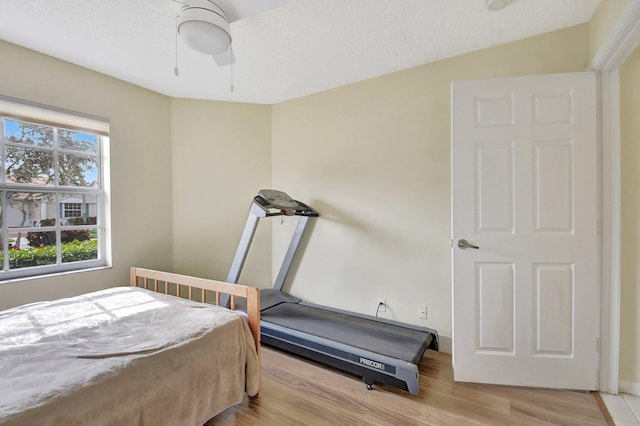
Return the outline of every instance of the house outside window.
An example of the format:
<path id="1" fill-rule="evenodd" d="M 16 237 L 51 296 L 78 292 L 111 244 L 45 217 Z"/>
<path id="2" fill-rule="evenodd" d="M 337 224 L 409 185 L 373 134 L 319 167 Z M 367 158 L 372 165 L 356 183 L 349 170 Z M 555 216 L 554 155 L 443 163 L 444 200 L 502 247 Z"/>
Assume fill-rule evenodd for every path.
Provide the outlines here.
<path id="1" fill-rule="evenodd" d="M 33 276 L 105 266 L 109 263 L 107 224 L 107 189 L 108 164 L 105 154 L 108 142 L 108 124 L 103 120 L 22 103 L 0 96 L 0 283 L 8 279 Z"/>

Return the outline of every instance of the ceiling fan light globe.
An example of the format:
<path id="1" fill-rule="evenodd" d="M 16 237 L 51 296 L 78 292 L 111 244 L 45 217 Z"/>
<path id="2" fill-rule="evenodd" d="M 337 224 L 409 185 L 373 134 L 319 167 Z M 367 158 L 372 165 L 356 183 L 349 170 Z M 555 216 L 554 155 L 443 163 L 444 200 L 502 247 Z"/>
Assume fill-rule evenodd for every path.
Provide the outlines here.
<path id="1" fill-rule="evenodd" d="M 197 2 L 193 2 L 193 6 L 187 6 L 183 7 L 178 18 L 178 32 L 188 46 L 201 53 L 211 55 L 216 55 L 225 52 L 231 44 L 231 37 L 229 21 L 223 11 L 212 3 L 208 2 L 201 4 Z"/>
<path id="2" fill-rule="evenodd" d="M 179 27 L 179 32 L 186 44 L 196 51 L 204 54 L 213 55 L 219 54 L 225 52 L 229 47 L 231 43 L 231 38 L 229 33 L 223 29 L 215 25 L 208 22 L 198 21 L 193 20 L 182 23 Z"/>

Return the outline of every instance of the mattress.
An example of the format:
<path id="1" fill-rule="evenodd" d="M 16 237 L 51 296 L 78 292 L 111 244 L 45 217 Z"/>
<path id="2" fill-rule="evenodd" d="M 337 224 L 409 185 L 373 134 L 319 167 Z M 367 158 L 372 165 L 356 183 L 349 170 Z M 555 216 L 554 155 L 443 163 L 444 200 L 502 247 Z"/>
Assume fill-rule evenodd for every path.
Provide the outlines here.
<path id="1" fill-rule="evenodd" d="M 0 312 L 0 425 L 69 425 L 82 424 L 155 425 L 162 424 L 201 425 L 223 410 L 242 401 L 245 391 L 251 396 L 259 391 L 259 362 L 254 342 L 246 322 L 240 314 L 226 309 L 134 287 L 118 287 L 70 298 L 32 304 Z"/>

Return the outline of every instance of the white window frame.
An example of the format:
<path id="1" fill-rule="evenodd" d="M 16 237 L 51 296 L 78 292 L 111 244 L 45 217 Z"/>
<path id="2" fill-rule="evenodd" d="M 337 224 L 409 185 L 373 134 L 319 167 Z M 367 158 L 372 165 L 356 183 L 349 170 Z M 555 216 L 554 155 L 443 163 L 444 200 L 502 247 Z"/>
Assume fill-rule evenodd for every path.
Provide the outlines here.
<path id="1" fill-rule="evenodd" d="M 53 193 L 55 197 L 55 227 L 35 227 L 28 223 L 22 228 L 11 228 L 11 232 L 20 231 L 25 237 L 28 232 L 56 232 L 56 247 L 57 255 L 56 264 L 9 269 L 9 221 L 5 217 L 1 226 L 4 261 L 0 266 L 0 285 L 16 279 L 36 277 L 72 271 L 78 271 L 111 266 L 110 210 L 109 203 L 110 178 L 109 149 L 109 121 L 103 118 L 33 103 L 0 95 L 0 191 L 2 206 L 7 206 L 6 193 L 12 191 Z M 96 154 L 100 165 L 99 187 L 61 186 L 57 181 L 51 186 L 5 182 L 5 164 L 6 152 L 4 119 L 29 123 L 97 135 L 99 140 L 99 150 Z M 97 259 L 62 263 L 61 246 L 61 232 L 75 229 L 94 229 L 98 236 Z M 65 223 L 64 202 L 70 195 L 74 198 L 82 198 L 83 194 L 96 196 L 96 224 L 71 226 Z M 56 154 L 67 152 L 63 148 L 57 147 L 57 140 L 53 149 Z"/>

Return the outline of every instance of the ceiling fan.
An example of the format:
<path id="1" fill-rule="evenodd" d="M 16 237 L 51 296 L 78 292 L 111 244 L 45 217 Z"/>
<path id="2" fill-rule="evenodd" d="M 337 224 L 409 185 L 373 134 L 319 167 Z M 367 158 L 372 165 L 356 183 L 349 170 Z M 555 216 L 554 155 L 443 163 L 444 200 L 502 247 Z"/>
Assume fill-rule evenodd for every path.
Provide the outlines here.
<path id="1" fill-rule="evenodd" d="M 208 55 L 212 55 L 218 65 L 228 65 L 235 62 L 232 46 L 232 38 L 230 23 L 252 16 L 283 4 L 287 0 L 186 0 L 182 1 L 173 0 L 183 5 L 176 19 L 176 39 L 179 35 L 186 44 L 196 51 Z M 176 76 L 178 71 L 176 65 Z"/>

